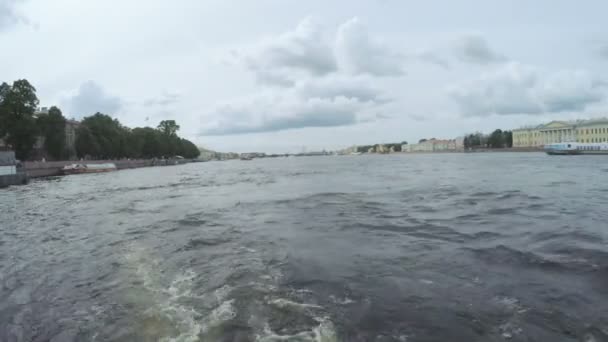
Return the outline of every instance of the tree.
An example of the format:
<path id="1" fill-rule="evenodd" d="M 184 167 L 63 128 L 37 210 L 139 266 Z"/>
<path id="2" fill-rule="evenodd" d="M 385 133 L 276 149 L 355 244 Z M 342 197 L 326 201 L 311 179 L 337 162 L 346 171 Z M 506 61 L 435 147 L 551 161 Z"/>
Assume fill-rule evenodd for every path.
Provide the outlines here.
<path id="1" fill-rule="evenodd" d="M 4 82 L 0 86 L 0 138 L 4 137 L 8 134 L 9 118 L 9 113 L 5 104 L 5 100 L 10 94 L 11 90 L 11 86 Z"/>
<path id="2" fill-rule="evenodd" d="M 501 129 L 497 129 L 493 132 L 492 132 L 488 139 L 488 143 L 489 147 L 494 148 L 503 148 L 504 144 L 503 133 Z"/>
<path id="3" fill-rule="evenodd" d="M 506 148 L 512 148 L 513 144 L 513 138 L 512 131 L 504 131 L 503 134 L 503 140 Z"/>
<path id="4" fill-rule="evenodd" d="M 420 139 L 418 143 L 422 143 L 427 141 L 429 140 L 422 138 L 424 139 Z"/>
<path id="5" fill-rule="evenodd" d="M 118 120 L 114 119 L 107 115 L 98 112 L 92 116 L 87 117 L 83 119 L 77 134 L 82 133 L 86 135 L 83 139 L 77 139 L 77 149 L 79 157 L 88 156 L 106 159 L 116 159 L 128 156 L 127 149 L 129 131 L 126 127 L 122 126 Z"/>
<path id="6" fill-rule="evenodd" d="M 41 114 L 37 117 L 36 122 L 40 135 L 44 137 L 44 147 L 49 156 L 57 160 L 62 158 L 66 153 L 65 149 L 66 147 L 66 136 L 65 132 L 66 120 L 59 108 L 54 106 L 49 109 L 48 114 Z"/>
<path id="7" fill-rule="evenodd" d="M 136 128 L 131 131 L 131 136 L 134 142 L 138 148 L 138 153 L 133 157 L 150 158 L 161 157 L 163 152 L 161 147 L 162 143 L 161 135 L 160 131 L 149 127 L 142 128 Z"/>
<path id="8" fill-rule="evenodd" d="M 174 120 L 164 120 L 159 123 L 157 129 L 167 136 L 175 136 L 177 135 L 177 131 L 179 131 L 180 127 Z"/>
<path id="9" fill-rule="evenodd" d="M 468 149 L 474 148 L 485 147 L 486 145 L 486 137 L 482 134 L 478 132 L 479 133 L 476 133 L 465 135 L 464 142 L 464 147 Z"/>
<path id="10" fill-rule="evenodd" d="M 180 155 L 184 157 L 185 158 L 192 159 L 196 158 L 200 155 L 200 151 L 196 145 L 190 141 L 184 138 L 180 139 Z"/>
<path id="11" fill-rule="evenodd" d="M 4 137 L 5 142 L 14 149 L 18 159 L 27 159 L 31 151 L 36 140 L 36 129 L 34 115 L 39 102 L 36 94 L 36 90 L 26 79 L 14 81 L 11 87 L 6 83 L 0 84 L 0 136 Z"/>
<path id="12" fill-rule="evenodd" d="M 101 154 L 99 145 L 96 139 L 88 127 L 84 125 L 79 125 L 81 126 L 77 129 L 76 136 L 75 147 L 78 157 L 82 158 L 86 157 L 97 156 Z"/>

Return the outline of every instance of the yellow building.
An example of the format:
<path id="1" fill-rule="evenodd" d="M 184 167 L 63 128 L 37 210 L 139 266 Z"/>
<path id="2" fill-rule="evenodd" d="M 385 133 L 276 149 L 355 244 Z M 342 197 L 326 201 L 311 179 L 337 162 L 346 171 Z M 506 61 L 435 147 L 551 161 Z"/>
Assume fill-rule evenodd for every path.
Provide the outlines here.
<path id="1" fill-rule="evenodd" d="M 578 125 L 577 126 L 577 142 L 585 143 L 589 143 L 608 142 L 608 119 L 601 119 L 599 120 L 590 120 Z"/>
<path id="2" fill-rule="evenodd" d="M 587 143 L 608 142 L 608 119 L 596 119 L 592 120 L 580 120 L 575 122 L 553 121 L 547 124 L 513 130 L 513 147 L 541 147 L 546 144 L 565 142 L 576 142 Z"/>

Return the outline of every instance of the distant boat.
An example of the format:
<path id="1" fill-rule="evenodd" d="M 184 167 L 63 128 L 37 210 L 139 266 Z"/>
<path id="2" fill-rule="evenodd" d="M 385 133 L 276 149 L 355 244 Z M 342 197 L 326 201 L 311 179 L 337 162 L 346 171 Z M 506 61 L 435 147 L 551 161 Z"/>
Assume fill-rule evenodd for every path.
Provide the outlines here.
<path id="1" fill-rule="evenodd" d="M 114 163 L 105 163 L 103 164 L 73 164 L 64 166 L 62 170 L 63 174 L 67 175 L 74 174 L 97 173 L 115 171 L 118 169 Z"/>
<path id="2" fill-rule="evenodd" d="M 246 156 L 242 156 L 241 155 L 240 160 L 247 161 L 251 161 L 253 158 Z"/>
<path id="3" fill-rule="evenodd" d="M 577 143 L 571 142 L 569 143 L 557 143 L 545 145 L 544 148 L 545 152 L 550 155 L 608 155 L 608 143 Z"/>

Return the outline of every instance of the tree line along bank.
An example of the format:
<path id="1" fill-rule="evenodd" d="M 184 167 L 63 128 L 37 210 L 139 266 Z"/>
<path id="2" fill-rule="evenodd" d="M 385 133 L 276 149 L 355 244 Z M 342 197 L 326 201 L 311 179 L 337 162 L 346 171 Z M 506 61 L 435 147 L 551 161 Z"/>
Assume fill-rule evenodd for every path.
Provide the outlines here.
<path id="1" fill-rule="evenodd" d="M 84 118 L 79 122 L 70 121 L 75 131 L 75 139 L 68 139 L 66 132 L 68 121 L 58 107 L 51 107 L 48 111 L 38 112 L 39 101 L 36 94 L 36 89 L 26 79 L 14 81 L 11 85 L 4 83 L 0 84 L 0 149 L 14 150 L 18 159 L 27 160 L 41 156 L 50 160 L 63 160 L 75 157 L 90 159 L 155 158 L 166 158 L 180 156 L 189 159 L 197 158 L 200 152 L 196 145 L 189 140 L 179 137 L 177 133 L 181 127 L 173 120 L 162 120 L 156 128 L 148 127 L 129 128 L 121 124 L 118 120 L 100 112 Z"/>

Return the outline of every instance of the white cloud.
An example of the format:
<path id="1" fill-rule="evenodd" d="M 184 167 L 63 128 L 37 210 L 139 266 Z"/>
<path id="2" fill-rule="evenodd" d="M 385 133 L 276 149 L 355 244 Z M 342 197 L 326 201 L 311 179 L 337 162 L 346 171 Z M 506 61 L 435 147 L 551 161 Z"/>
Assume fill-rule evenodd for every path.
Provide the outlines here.
<path id="1" fill-rule="evenodd" d="M 489 45 L 483 37 L 478 35 L 469 35 L 459 39 L 456 44 L 455 48 L 457 56 L 461 61 L 473 64 L 483 64 L 481 65 L 504 62 L 508 59 L 505 56 L 491 49 Z"/>
<path id="2" fill-rule="evenodd" d="M 320 28 L 308 17 L 301 22 L 295 30 L 283 34 L 272 40 L 263 42 L 246 53 L 232 52 L 229 57 L 233 60 L 244 61 L 262 85 L 267 87 L 252 97 L 223 104 L 204 117 L 202 135 L 224 135 L 287 130 L 296 128 L 344 126 L 383 119 L 380 106 L 390 101 L 381 88 L 376 86 L 380 76 L 396 76 L 402 73 L 395 55 L 390 54 L 383 46 L 371 40 L 356 18 L 350 20 L 339 28 L 335 40 L 336 46 L 329 46 L 324 40 Z M 333 49 L 341 53 L 340 65 L 336 65 Z M 345 56 L 349 53 L 355 56 Z"/>
<path id="3" fill-rule="evenodd" d="M 366 115 L 365 111 L 371 107 L 370 102 L 363 102 L 353 98 L 340 97 L 330 98 L 303 98 L 292 93 L 285 93 L 281 95 L 264 94 L 238 101 L 233 101 L 229 104 L 220 105 L 214 112 L 202 119 L 211 121 L 203 123 L 203 129 L 200 135 L 224 135 L 279 131 L 293 129 L 311 127 L 331 127 L 351 125 L 356 123 Z"/>
<path id="4" fill-rule="evenodd" d="M 341 69 L 352 74 L 367 74 L 377 76 L 399 76 L 404 74 L 403 65 L 404 57 L 391 51 L 387 45 L 373 39 L 359 19 L 355 17 L 342 24 L 338 29 L 336 40 L 336 55 Z"/>
<path id="5" fill-rule="evenodd" d="M 446 58 L 442 56 L 439 52 L 430 50 L 423 50 L 415 54 L 415 57 L 420 61 L 436 65 L 441 67 L 445 69 L 449 69 L 451 68 L 450 64 Z"/>
<path id="6" fill-rule="evenodd" d="M 281 85 L 289 85 L 293 83 L 285 76 L 287 72 L 303 71 L 315 75 L 322 75 L 335 71 L 337 67 L 333 52 L 329 44 L 325 41 L 320 28 L 311 18 L 306 18 L 297 25 L 295 30 L 284 33 L 278 36 L 264 41 L 252 48 L 236 53 L 236 58 L 242 60 L 248 68 L 256 73 L 258 81 Z"/>
<path id="7" fill-rule="evenodd" d="M 22 15 L 17 12 L 16 8 L 17 0 L 0 0 L 0 31 L 1 31 L 24 20 Z"/>
<path id="8" fill-rule="evenodd" d="M 296 87 L 296 91 L 302 98 L 331 98 L 344 97 L 350 99 L 355 99 L 362 102 L 371 102 L 382 103 L 388 100 L 383 94 L 382 90 L 371 85 L 375 82 L 372 78 L 364 76 L 359 76 L 331 75 L 326 77 L 306 80 L 299 82 Z"/>
<path id="9" fill-rule="evenodd" d="M 564 70 L 551 73 L 535 67 L 523 65 L 519 63 L 512 62 L 482 74 L 478 79 L 454 85 L 449 88 L 449 93 L 453 99 L 460 107 L 462 114 L 466 116 L 482 116 L 494 114 L 502 115 L 519 114 L 532 114 L 555 113 L 571 111 L 582 111 L 590 104 L 601 101 L 606 95 L 605 90 L 601 83 L 594 80 L 588 72 L 577 70 Z"/>
<path id="10" fill-rule="evenodd" d="M 93 81 L 87 81 L 80 86 L 75 95 L 72 96 L 64 101 L 64 106 L 68 108 L 68 116 L 77 118 L 81 118 L 99 112 L 110 115 L 116 115 L 119 110 L 123 107 L 124 102 L 118 97 L 107 94 L 101 86 Z"/>
<path id="11" fill-rule="evenodd" d="M 145 100 L 143 104 L 147 107 L 165 107 L 170 106 L 178 102 L 180 98 L 180 94 L 175 92 L 163 91 L 159 96 Z"/>

